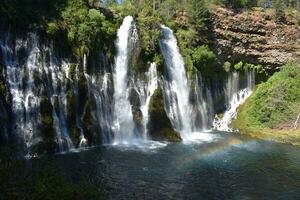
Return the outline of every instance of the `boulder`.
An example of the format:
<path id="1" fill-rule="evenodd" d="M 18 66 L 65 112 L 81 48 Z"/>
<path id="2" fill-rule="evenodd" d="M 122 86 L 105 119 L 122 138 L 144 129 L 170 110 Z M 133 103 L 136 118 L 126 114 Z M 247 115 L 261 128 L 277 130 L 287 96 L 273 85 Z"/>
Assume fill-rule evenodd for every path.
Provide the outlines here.
<path id="1" fill-rule="evenodd" d="M 182 140 L 179 133 L 174 130 L 170 121 L 164 108 L 163 95 L 161 89 L 162 88 L 158 88 L 154 93 L 150 101 L 149 112 L 148 132 L 150 136 L 153 140 L 165 140 L 173 142 L 179 142 Z"/>

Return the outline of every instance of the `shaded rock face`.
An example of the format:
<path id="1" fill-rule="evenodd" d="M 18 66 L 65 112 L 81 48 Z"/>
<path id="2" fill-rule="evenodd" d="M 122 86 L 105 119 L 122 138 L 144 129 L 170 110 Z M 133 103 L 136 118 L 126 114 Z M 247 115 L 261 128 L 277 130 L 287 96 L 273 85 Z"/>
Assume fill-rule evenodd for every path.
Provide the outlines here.
<path id="1" fill-rule="evenodd" d="M 173 142 L 180 142 L 181 140 L 179 133 L 175 131 L 172 127 L 171 121 L 170 121 L 164 108 L 163 95 L 161 89 L 162 88 L 158 88 L 154 93 L 150 101 L 149 114 L 148 133 L 152 139 L 157 140 L 165 140 Z"/>
<path id="2" fill-rule="evenodd" d="M 263 65 L 267 70 L 274 70 L 289 61 L 293 60 L 300 63 L 300 27 L 291 21 L 286 21 L 283 23 L 276 23 L 275 19 L 262 10 L 251 10 L 235 13 L 233 11 L 222 8 L 218 8 L 212 11 L 213 27 L 212 31 L 214 36 L 213 40 L 213 44 L 215 51 L 218 55 L 218 58 L 223 62 L 227 60 L 231 60 L 235 61 L 242 60 L 250 63 Z"/>
<path id="3" fill-rule="evenodd" d="M 0 145 L 2 145 L 8 143 L 11 136 L 12 135 L 9 135 L 10 130 L 11 109 L 10 104 L 11 100 L 11 96 L 6 87 L 5 79 L 0 75 L 0 118 Z"/>

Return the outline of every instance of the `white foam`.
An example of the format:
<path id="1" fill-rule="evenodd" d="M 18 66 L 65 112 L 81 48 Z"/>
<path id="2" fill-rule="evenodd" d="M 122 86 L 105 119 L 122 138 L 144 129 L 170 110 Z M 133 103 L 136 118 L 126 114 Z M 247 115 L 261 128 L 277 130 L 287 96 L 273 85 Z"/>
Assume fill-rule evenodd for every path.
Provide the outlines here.
<path id="1" fill-rule="evenodd" d="M 209 143 L 214 142 L 220 138 L 220 135 L 211 133 L 210 131 L 206 131 L 204 132 L 193 132 L 189 134 L 188 133 L 188 137 L 185 137 L 183 141 L 184 144 L 194 144 Z"/>

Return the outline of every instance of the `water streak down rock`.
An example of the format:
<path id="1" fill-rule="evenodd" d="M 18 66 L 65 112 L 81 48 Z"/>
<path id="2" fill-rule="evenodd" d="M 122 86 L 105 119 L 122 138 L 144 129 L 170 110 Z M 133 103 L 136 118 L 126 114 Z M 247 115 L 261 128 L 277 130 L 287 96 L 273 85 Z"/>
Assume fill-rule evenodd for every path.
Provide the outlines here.
<path id="1" fill-rule="evenodd" d="M 115 136 L 114 140 L 114 144 L 124 143 L 125 144 L 131 143 L 136 137 L 135 128 L 135 124 L 133 120 L 132 109 L 129 99 L 129 91 L 128 87 L 129 73 L 128 67 L 129 69 L 129 49 L 130 43 L 133 38 L 130 38 L 136 36 L 133 32 L 135 27 L 133 19 L 130 15 L 124 18 L 123 23 L 118 31 L 117 38 L 116 46 L 117 50 L 117 55 L 115 61 L 114 84 L 114 132 Z"/>

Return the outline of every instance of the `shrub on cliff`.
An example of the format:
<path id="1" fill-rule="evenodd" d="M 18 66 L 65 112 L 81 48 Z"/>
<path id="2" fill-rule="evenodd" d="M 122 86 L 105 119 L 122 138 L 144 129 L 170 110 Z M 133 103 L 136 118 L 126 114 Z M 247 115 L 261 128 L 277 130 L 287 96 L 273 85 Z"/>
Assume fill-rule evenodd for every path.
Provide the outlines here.
<path id="1" fill-rule="evenodd" d="M 273 6 L 275 10 L 276 20 L 280 22 L 284 20 L 285 15 L 284 10 L 285 9 L 285 5 L 282 0 L 276 0 L 273 2 Z"/>
<path id="2" fill-rule="evenodd" d="M 196 48 L 192 50 L 192 60 L 195 67 L 204 67 L 210 65 L 215 61 L 216 57 L 216 55 L 211 51 L 207 45 L 203 45 L 201 46 Z"/>

